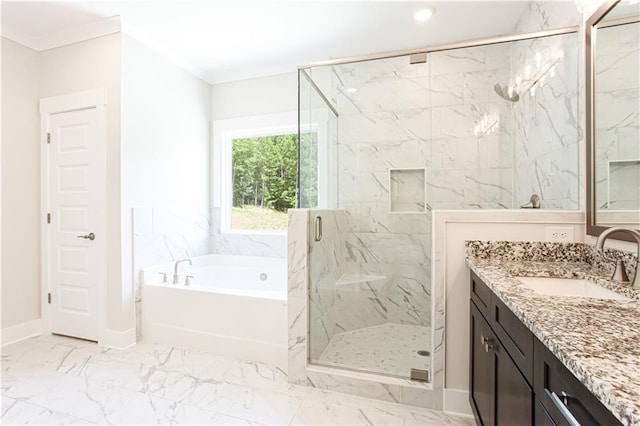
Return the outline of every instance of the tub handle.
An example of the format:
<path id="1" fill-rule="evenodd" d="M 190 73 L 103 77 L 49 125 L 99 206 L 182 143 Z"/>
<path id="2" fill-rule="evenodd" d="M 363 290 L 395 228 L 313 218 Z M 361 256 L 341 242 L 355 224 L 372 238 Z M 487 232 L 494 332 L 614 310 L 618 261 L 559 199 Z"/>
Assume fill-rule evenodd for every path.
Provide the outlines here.
<path id="1" fill-rule="evenodd" d="M 194 276 L 188 275 L 187 275 L 185 280 L 185 284 L 183 285 L 188 286 L 191 284 L 191 279 L 195 277 Z"/>
<path id="2" fill-rule="evenodd" d="M 314 240 L 319 242 L 322 238 L 322 220 L 321 216 L 315 216 L 314 221 Z"/>

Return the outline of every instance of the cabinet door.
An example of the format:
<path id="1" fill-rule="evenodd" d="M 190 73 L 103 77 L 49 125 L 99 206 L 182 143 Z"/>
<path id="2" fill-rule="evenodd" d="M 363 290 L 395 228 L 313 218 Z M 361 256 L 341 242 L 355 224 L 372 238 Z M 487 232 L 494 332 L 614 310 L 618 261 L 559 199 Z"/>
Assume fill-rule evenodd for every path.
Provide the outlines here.
<path id="1" fill-rule="evenodd" d="M 533 424 L 533 393 L 531 388 L 499 341 L 495 336 L 487 322 L 472 301 L 470 315 L 470 400 L 477 422 L 483 426 L 504 425 L 511 426 L 528 425 Z"/>
<path id="2" fill-rule="evenodd" d="M 494 424 L 493 414 L 494 386 L 493 352 L 488 345 L 489 341 L 495 340 L 488 324 L 473 302 L 471 302 L 470 321 L 470 402 L 475 416 L 478 423 L 484 426 L 489 426 Z"/>
<path id="3" fill-rule="evenodd" d="M 495 376 L 495 424 L 499 426 L 529 426 L 533 424 L 533 390 L 518 369 L 516 365 L 499 341 L 496 339 L 489 344 L 493 347 L 493 357 Z"/>

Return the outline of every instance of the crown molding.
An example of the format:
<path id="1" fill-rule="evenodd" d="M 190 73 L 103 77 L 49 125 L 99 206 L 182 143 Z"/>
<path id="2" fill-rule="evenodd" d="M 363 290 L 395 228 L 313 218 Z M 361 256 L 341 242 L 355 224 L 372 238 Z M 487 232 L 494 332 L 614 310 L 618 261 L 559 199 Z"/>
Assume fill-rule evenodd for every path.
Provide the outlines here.
<path id="1" fill-rule="evenodd" d="M 83 41 L 116 33 L 121 31 L 120 16 L 115 16 L 79 26 L 35 36 L 27 33 L 9 24 L 3 25 L 0 31 L 1 35 L 27 47 L 39 52 L 56 48 Z"/>

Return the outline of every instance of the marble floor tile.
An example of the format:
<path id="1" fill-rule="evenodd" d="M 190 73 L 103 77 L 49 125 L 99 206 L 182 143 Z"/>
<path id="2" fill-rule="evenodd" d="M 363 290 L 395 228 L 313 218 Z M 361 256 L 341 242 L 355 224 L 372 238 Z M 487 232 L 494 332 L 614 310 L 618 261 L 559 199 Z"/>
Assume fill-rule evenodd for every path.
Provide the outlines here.
<path id="1" fill-rule="evenodd" d="M 101 348 L 97 344 L 58 336 L 49 336 L 31 339 L 1 348 L 1 399 L 0 424 L 291 424 L 460 425 L 473 425 L 472 419 L 447 415 L 429 410 L 318 389 L 288 384 L 286 373 L 275 366 L 221 357 L 202 351 L 143 343 L 123 351 Z"/>
<path id="2" fill-rule="evenodd" d="M 418 354 L 418 350 L 426 350 L 430 352 L 431 337 L 429 327 L 425 327 L 412 325 L 387 323 L 380 325 L 354 330 L 334 335 L 317 362 L 323 365 L 344 367 L 352 369 L 389 374 L 404 377 L 409 377 L 411 368 L 430 370 L 430 356 L 423 356 Z"/>
<path id="3" fill-rule="evenodd" d="M 0 418 L 1 423 L 9 425 L 14 424 L 55 424 L 59 425 L 78 424 L 94 424 L 87 420 L 60 413 L 53 410 L 18 400 L 14 400 L 10 405 L 5 407 L 4 403 L 8 400 L 3 397 L 2 415 Z"/>

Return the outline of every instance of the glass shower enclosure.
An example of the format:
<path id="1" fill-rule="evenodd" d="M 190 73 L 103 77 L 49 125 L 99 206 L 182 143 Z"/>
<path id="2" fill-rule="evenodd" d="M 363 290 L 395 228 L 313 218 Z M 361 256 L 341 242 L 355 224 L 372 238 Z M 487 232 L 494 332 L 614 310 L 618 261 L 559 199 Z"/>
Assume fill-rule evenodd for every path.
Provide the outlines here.
<path id="1" fill-rule="evenodd" d="M 519 208 L 535 193 L 540 195 L 544 208 L 578 208 L 578 131 L 577 34 L 569 33 L 546 37 L 429 52 L 424 54 L 303 68 L 299 70 L 299 207 L 311 209 L 309 260 L 309 363 L 318 365 L 429 381 L 432 349 L 444 342 L 434 342 L 432 287 L 432 211 L 436 209 L 494 209 Z"/>

